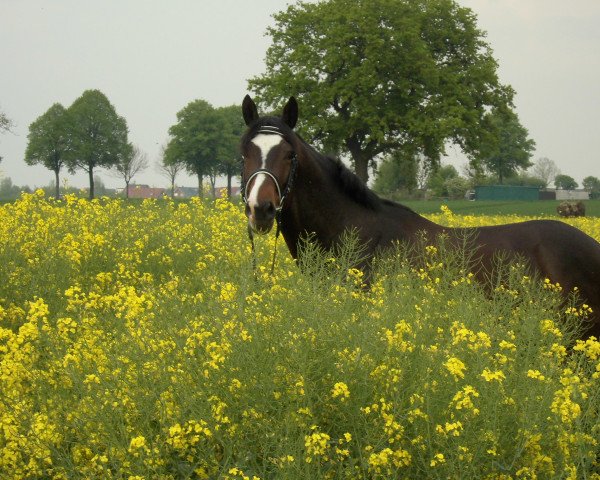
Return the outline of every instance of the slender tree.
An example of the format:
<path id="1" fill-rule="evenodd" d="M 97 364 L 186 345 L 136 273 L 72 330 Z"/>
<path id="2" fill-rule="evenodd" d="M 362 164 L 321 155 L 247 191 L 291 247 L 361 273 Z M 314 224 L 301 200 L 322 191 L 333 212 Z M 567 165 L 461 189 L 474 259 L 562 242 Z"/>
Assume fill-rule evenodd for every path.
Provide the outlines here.
<path id="1" fill-rule="evenodd" d="M 166 147 L 163 145 L 160 152 L 159 159 L 156 166 L 158 172 L 169 180 L 170 187 L 171 193 L 171 197 L 174 198 L 175 194 L 175 184 L 176 178 L 179 173 L 185 169 L 185 165 L 181 162 L 176 161 L 166 162 L 166 158 L 165 153 Z"/>
<path id="2" fill-rule="evenodd" d="M 94 170 L 99 167 L 110 168 L 115 166 L 127 153 L 130 147 L 128 141 L 128 129 L 125 119 L 117 114 L 113 106 L 104 94 L 98 90 L 87 90 L 69 107 L 70 129 L 70 141 L 71 151 L 68 161 L 69 170 L 73 172 L 78 169 L 82 169 L 88 173 L 89 181 L 89 199 L 94 198 Z"/>
<path id="3" fill-rule="evenodd" d="M 28 142 L 25 154 L 25 162 L 29 165 L 40 164 L 55 173 L 55 197 L 60 198 L 60 172 L 62 168 L 67 160 L 70 150 L 70 141 L 68 115 L 67 111 L 60 103 L 55 103 L 42 115 L 35 120 L 29 127 Z"/>
<path id="4" fill-rule="evenodd" d="M 279 108 L 279 103 L 293 94 L 299 98 L 301 110 L 301 133 L 328 152 L 350 155 L 357 175 L 366 182 L 370 165 L 381 155 L 399 150 L 408 158 L 422 153 L 432 164 L 438 164 L 447 143 L 458 144 L 468 156 L 477 156 L 488 128 L 485 118 L 490 108 L 512 105 L 513 89 L 498 82 L 496 62 L 481 30 L 477 29 L 475 13 L 452 0 L 328 0 L 319 2 L 299 1 L 274 16 L 275 25 L 267 30 L 272 42 L 267 52 L 265 73 L 249 80 L 249 86 L 266 108 Z"/>
<path id="5" fill-rule="evenodd" d="M 13 126 L 13 122 L 12 121 L 4 112 L 0 111 L 0 133 L 6 132 L 10 131 Z"/>
<path id="6" fill-rule="evenodd" d="M 125 194 L 126 198 L 129 198 L 129 185 L 134 176 L 146 170 L 148 166 L 148 161 L 147 154 L 141 150 L 138 146 L 129 145 L 125 152 L 120 157 L 118 162 L 115 166 L 116 174 L 119 178 L 123 179 L 125 183 Z"/>
<path id="7" fill-rule="evenodd" d="M 13 126 L 13 122 L 12 121 L 4 112 L 0 111 L 0 133 L 2 133 L 10 131 Z M 2 156 L 0 156 L 0 163 L 2 160 Z"/>
<path id="8" fill-rule="evenodd" d="M 534 165 L 532 169 L 532 174 L 537 178 L 541 179 L 544 183 L 544 188 L 546 188 L 552 183 L 554 179 L 560 172 L 555 162 L 546 157 L 542 157 L 537 160 Z"/>

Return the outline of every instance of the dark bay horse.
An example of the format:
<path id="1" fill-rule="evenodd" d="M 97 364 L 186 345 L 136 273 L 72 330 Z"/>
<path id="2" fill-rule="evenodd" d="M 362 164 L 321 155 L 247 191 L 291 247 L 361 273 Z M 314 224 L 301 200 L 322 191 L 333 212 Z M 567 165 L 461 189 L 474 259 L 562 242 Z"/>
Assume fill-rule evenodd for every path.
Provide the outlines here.
<path id="1" fill-rule="evenodd" d="M 298 117 L 298 104 L 292 96 L 285 106 L 282 116 L 259 117 L 255 103 L 246 95 L 242 105 L 243 116 L 248 128 L 241 141 L 241 149 L 244 160 L 242 179 L 243 196 L 250 229 L 258 233 L 268 233 L 276 222 L 293 257 L 297 259 L 299 241 L 309 235 L 321 246 L 328 250 L 338 242 L 342 233 L 350 229 L 355 230 L 369 255 L 396 242 L 415 242 L 425 233 L 428 238 L 435 238 L 441 234 L 452 235 L 454 229 L 438 225 L 422 217 L 403 205 L 380 198 L 339 161 L 322 155 L 304 141 L 293 131 Z M 586 333 L 600 338 L 600 243 L 579 230 L 562 222 L 550 220 L 536 220 L 498 226 L 457 229 L 468 233 L 478 253 L 478 259 L 484 269 L 490 268 L 498 254 L 526 260 L 534 274 L 560 284 L 566 295 L 577 286 L 581 299 L 594 310 L 585 327 Z"/>

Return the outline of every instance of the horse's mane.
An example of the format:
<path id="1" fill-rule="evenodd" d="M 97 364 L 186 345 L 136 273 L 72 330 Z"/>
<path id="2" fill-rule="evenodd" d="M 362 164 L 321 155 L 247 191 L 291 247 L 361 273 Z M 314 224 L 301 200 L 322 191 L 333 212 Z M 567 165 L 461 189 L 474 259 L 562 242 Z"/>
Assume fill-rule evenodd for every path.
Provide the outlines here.
<path id="1" fill-rule="evenodd" d="M 242 137 L 241 142 L 242 147 L 247 146 L 250 141 L 256 136 L 261 127 L 268 126 L 276 127 L 280 131 L 287 142 L 294 145 L 294 136 L 304 146 L 306 151 L 310 154 L 311 158 L 317 162 L 339 186 L 341 191 L 358 203 L 372 210 L 377 211 L 381 210 L 384 205 L 393 206 L 413 211 L 403 205 L 381 198 L 374 192 L 355 174 L 339 159 L 329 156 L 323 155 L 305 141 L 278 117 L 261 117 L 254 123 Z"/>

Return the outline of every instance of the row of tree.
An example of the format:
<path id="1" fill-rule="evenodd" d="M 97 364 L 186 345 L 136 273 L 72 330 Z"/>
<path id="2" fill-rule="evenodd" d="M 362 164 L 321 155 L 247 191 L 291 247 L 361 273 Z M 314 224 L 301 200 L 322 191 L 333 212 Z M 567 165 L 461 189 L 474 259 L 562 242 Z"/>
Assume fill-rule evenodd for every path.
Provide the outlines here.
<path id="1" fill-rule="evenodd" d="M 513 106 L 514 90 L 499 81 L 496 61 L 473 12 L 452 0 L 374 0 L 367 2 L 348 0 L 328 0 L 320 2 L 299 1 L 273 16 L 276 22 L 267 32 L 272 41 L 266 55 L 266 73 L 248 80 L 249 87 L 265 111 L 279 110 L 282 100 L 293 94 L 299 99 L 301 110 L 300 133 L 310 142 L 328 153 L 348 159 L 361 179 L 366 182 L 382 158 L 379 177 L 386 175 L 386 161 L 393 161 L 405 174 L 405 182 L 419 182 L 437 172 L 448 145 L 458 145 L 469 158 L 469 170 L 474 178 L 494 175 L 499 183 L 530 167 L 535 144 L 521 124 Z M 121 165 L 133 156 L 133 147 L 127 143 L 127 125 L 100 91 L 88 91 L 67 110 L 56 105 L 31 127 L 27 161 L 44 163 L 58 174 L 61 159 L 70 169 L 83 168 L 90 174 L 90 193 L 93 197 L 93 169 L 99 166 Z M 164 151 L 164 167 L 183 168 L 197 177 L 200 189 L 204 176 L 214 181 L 218 174 L 227 175 L 229 187 L 232 176 L 238 173 L 238 140 L 243 128 L 238 106 L 215 108 L 203 99 L 191 102 L 177 114 L 177 123 L 168 130 L 171 137 Z M 68 128 L 54 128 L 48 134 L 36 124 L 48 121 L 60 124 L 62 116 Z M 34 141 L 38 136 L 42 139 L 40 148 Z"/>
<path id="2" fill-rule="evenodd" d="M 117 114 L 114 108 L 105 95 L 98 90 L 87 90 L 66 109 L 59 103 L 55 103 L 29 126 L 28 143 L 25 154 L 25 162 L 30 165 L 41 164 L 55 173 L 56 196 L 59 197 L 60 173 L 65 166 L 72 173 L 80 169 L 88 173 L 90 198 L 94 198 L 94 172 L 97 167 L 112 168 L 130 164 L 134 157 L 135 149 L 128 141 L 128 128 L 125 119 Z"/>
<path id="3" fill-rule="evenodd" d="M 463 166 L 462 176 L 453 165 L 446 165 L 433 169 L 429 169 L 429 164 L 423 158 L 416 158 L 411 161 L 392 155 L 383 160 L 378 167 L 373 185 L 374 189 L 381 194 L 388 197 L 397 199 L 426 196 L 456 198 L 463 198 L 468 191 L 479 185 L 489 185 L 498 184 L 498 176 L 476 170 L 467 165 Z M 521 169 L 504 178 L 504 185 L 532 186 L 542 188 L 547 188 L 553 184 L 557 189 L 572 190 L 578 188 L 578 183 L 569 175 L 561 174 L 555 163 L 546 157 L 538 159 L 531 169 Z M 587 176 L 582 183 L 583 189 L 589 192 L 592 198 L 600 198 L 600 179 L 593 176 Z"/>
<path id="4" fill-rule="evenodd" d="M 65 167 L 71 173 L 82 169 L 88 174 L 90 199 L 94 197 L 94 173 L 97 168 L 113 169 L 125 182 L 125 192 L 129 192 L 129 185 L 134 176 L 148 167 L 147 155 L 128 141 L 128 127 L 125 119 L 118 115 L 106 96 L 98 90 L 87 90 L 67 109 L 57 102 L 30 125 L 25 160 L 28 165 L 40 164 L 54 172 L 57 198 L 60 193 L 60 172 Z M 198 177 L 199 191 L 202 192 L 202 179 L 208 176 L 213 187 L 217 176 L 221 174 L 226 175 L 228 180 L 228 193 L 231 194 L 231 179 L 239 170 L 239 158 L 237 147 L 243 127 L 239 106 L 214 108 L 205 100 L 197 100 L 190 103 L 177 114 L 178 122 L 169 129 L 171 138 L 161 154 L 160 171 L 170 178 L 173 190 L 176 175 L 183 169 Z"/>

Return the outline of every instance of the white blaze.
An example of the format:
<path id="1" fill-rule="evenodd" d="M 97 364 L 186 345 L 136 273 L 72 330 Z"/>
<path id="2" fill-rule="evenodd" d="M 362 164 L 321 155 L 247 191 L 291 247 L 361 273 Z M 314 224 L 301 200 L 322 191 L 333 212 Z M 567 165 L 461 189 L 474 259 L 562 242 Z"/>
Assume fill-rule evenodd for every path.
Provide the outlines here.
<path id="1" fill-rule="evenodd" d="M 266 159 L 269 151 L 283 140 L 279 135 L 273 134 L 259 134 L 252 139 L 252 143 L 258 147 L 261 153 L 261 162 L 260 169 L 266 169 Z M 254 182 L 249 193 L 247 195 L 247 201 L 253 215 L 254 213 L 254 209 L 258 202 L 258 193 L 267 176 L 266 174 L 260 174 L 255 177 Z"/>

